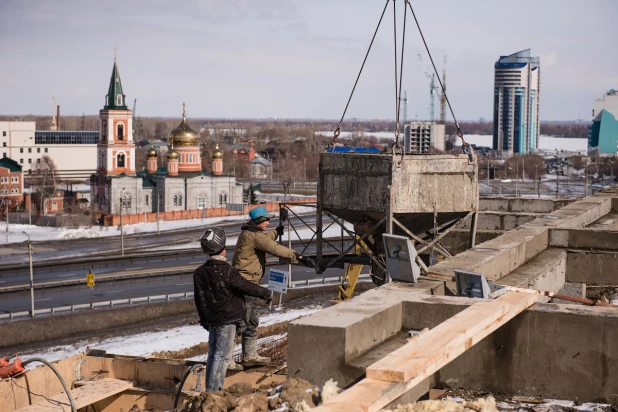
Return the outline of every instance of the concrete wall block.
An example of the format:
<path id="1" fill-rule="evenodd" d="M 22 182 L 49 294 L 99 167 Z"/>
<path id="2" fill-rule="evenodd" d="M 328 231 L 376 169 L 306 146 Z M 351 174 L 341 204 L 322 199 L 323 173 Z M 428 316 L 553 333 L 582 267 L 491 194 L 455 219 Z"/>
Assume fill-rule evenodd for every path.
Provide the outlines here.
<path id="1" fill-rule="evenodd" d="M 291 377 L 299 377 L 317 385 L 323 385 L 331 376 L 340 386 L 344 386 L 352 382 L 350 375 L 354 371 L 345 364 L 345 354 L 346 334 L 344 328 L 331 327 L 327 328 L 314 325 L 298 324 L 293 322 L 288 325 L 288 372 Z"/>
<path id="2" fill-rule="evenodd" d="M 614 250 L 618 249 L 618 231 L 612 230 L 582 229 L 551 229 L 550 244 L 552 246 L 579 249 Z"/>
<path id="3" fill-rule="evenodd" d="M 597 253 L 585 251 L 571 252 L 567 252 L 566 282 L 576 283 L 597 284 L 618 285 L 618 253 Z"/>
<path id="4" fill-rule="evenodd" d="M 618 370 L 611 365 L 618 365 L 618 352 L 615 343 L 618 339 L 618 330 L 612 326 L 618 321 L 618 313 L 610 308 L 584 308 L 578 305 L 554 305 L 538 304 L 512 320 L 448 365 L 439 372 L 439 380 L 454 388 L 485 389 L 502 393 L 514 393 L 530 396 L 541 396 L 545 398 L 576 399 L 583 401 L 614 403 L 618 402 Z"/>
<path id="5" fill-rule="evenodd" d="M 615 344 L 618 338 L 618 329 L 613 327 L 618 320 L 618 312 L 610 308 L 586 307 L 578 305 L 535 304 L 436 373 L 436 381 L 452 388 L 483 389 L 502 393 L 563 399 L 578 399 L 583 402 L 587 401 L 613 403 L 618 402 L 618 370 L 611 365 L 618 365 L 618 349 Z M 403 328 L 417 329 L 441 323 L 467 307 L 474 299 L 446 297 L 429 297 L 418 300 L 414 299 L 404 302 Z"/>

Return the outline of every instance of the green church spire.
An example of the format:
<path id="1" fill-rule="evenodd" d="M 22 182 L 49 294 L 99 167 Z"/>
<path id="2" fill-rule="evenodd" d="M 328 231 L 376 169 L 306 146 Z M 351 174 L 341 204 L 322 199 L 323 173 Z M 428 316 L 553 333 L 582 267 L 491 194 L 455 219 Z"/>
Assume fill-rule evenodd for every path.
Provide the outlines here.
<path id="1" fill-rule="evenodd" d="M 116 51 L 114 47 L 114 64 L 109 87 L 108 92 L 106 96 L 106 103 L 104 107 L 105 110 L 127 110 L 125 94 L 124 96 L 123 92 L 119 72 L 116 60 Z"/>

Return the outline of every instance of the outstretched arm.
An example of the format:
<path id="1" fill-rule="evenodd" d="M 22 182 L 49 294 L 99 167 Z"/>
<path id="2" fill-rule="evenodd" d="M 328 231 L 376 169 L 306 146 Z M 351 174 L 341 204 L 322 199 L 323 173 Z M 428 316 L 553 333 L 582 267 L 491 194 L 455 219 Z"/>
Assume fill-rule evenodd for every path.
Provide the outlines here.
<path id="1" fill-rule="evenodd" d="M 261 298 L 266 299 L 270 298 L 270 291 L 267 289 L 243 278 L 239 272 L 234 268 L 230 266 L 230 285 L 232 289 L 238 292 L 248 295 Z"/>
<path id="2" fill-rule="evenodd" d="M 256 233 L 255 240 L 255 247 L 262 251 L 273 255 L 282 258 L 291 259 L 293 263 L 297 263 L 295 251 L 287 248 L 277 243 L 270 237 L 268 233 Z"/>

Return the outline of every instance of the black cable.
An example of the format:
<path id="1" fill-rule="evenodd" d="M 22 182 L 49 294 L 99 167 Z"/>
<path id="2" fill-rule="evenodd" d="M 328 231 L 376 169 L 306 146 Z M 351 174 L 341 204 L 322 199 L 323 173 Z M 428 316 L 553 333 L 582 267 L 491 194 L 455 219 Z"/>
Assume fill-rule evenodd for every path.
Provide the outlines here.
<path id="1" fill-rule="evenodd" d="M 411 4 L 409 0 L 405 0 L 410 9 L 415 21 L 421 37 L 429 57 L 435 73 L 438 80 L 446 101 L 455 123 L 457 131 L 457 135 L 461 138 L 462 142 L 462 148 L 467 145 L 463 137 L 463 133 L 457 121 L 453 110 L 438 73 L 432 57 L 422 31 Z"/>
<path id="2" fill-rule="evenodd" d="M 47 396 L 33 392 L 27 388 L 16 383 L 14 378 L 11 377 L 10 380 L 12 385 L 14 385 L 13 384 L 19 388 L 24 390 L 28 392 L 29 394 L 43 398 L 53 406 L 56 406 L 60 408 L 64 409 L 62 405 L 66 405 L 67 404 L 48 398 Z M 13 387 L 13 386 L 11 386 L 12 390 L 13 390 L 14 400 L 15 402 L 15 393 Z"/>
<path id="3" fill-rule="evenodd" d="M 401 55 L 400 72 L 399 87 L 398 98 L 397 102 L 398 102 L 396 121 L 397 126 L 397 130 L 399 130 L 400 115 L 401 103 L 401 94 L 402 84 L 403 68 L 404 60 L 405 40 L 406 26 L 407 14 L 407 9 L 404 5 L 404 16 L 403 23 L 402 42 Z"/>
<path id="4" fill-rule="evenodd" d="M 393 0 L 393 12 L 394 32 L 393 30 L 394 38 L 394 65 L 395 83 L 396 113 L 396 128 L 397 128 L 398 124 L 399 108 L 398 81 L 397 60 L 397 40 L 396 9 L 396 0 Z M 395 131 L 396 141 L 396 145 L 399 146 L 399 132 L 397 129 Z"/>
<path id="5" fill-rule="evenodd" d="M 176 409 L 179 401 L 183 386 L 190 373 L 195 369 L 199 368 L 200 367 L 204 367 L 205 369 L 205 364 L 201 364 L 197 363 L 190 367 L 184 375 L 182 379 L 179 384 L 174 403 L 174 409 Z"/>
<path id="6" fill-rule="evenodd" d="M 373 36 L 366 54 L 357 77 L 341 118 L 337 127 L 334 134 L 332 142 L 333 144 L 338 136 L 339 136 L 341 123 L 342 123 L 350 103 L 356 87 L 360 78 L 362 72 L 373 44 L 382 21 L 387 7 L 390 0 L 386 0 L 384 8 Z"/>
<path id="7" fill-rule="evenodd" d="M 30 363 L 35 362 L 43 363 L 51 369 L 55 373 L 64 389 L 70 404 L 72 412 L 78 412 L 72 395 L 66 383 L 63 378 L 59 372 L 51 363 L 46 360 L 42 358 L 38 358 L 34 357 L 36 358 L 31 358 L 23 362 L 22 365 L 24 367 Z"/>

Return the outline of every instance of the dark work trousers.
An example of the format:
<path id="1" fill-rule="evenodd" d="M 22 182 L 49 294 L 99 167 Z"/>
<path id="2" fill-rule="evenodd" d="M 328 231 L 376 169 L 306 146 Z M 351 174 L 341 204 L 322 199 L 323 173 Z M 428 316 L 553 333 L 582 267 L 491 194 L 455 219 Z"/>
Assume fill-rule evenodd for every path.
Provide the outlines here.
<path id="1" fill-rule="evenodd" d="M 237 330 L 237 334 L 240 335 L 251 338 L 257 338 L 258 334 L 258 330 L 259 320 L 257 300 L 258 298 L 246 295 L 244 295 L 246 309 L 245 318 L 240 323 Z"/>

